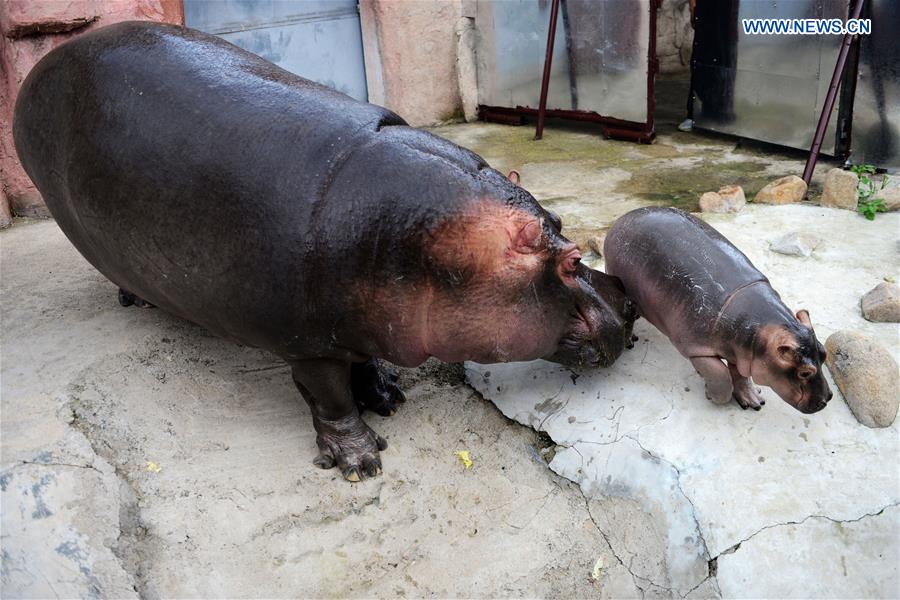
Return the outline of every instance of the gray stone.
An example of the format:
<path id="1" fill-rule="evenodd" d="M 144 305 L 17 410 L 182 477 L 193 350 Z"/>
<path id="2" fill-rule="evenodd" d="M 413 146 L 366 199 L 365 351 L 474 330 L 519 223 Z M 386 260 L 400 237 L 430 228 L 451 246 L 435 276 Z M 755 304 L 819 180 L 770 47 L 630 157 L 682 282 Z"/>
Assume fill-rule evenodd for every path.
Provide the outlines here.
<path id="1" fill-rule="evenodd" d="M 872 196 L 871 200 L 880 200 L 884 203 L 886 211 L 890 212 L 900 210 L 900 185 L 894 186 L 888 185 L 888 186 L 880 190 Z"/>
<path id="2" fill-rule="evenodd" d="M 888 322 L 895 323 L 900 322 L 900 288 L 896 283 L 882 282 L 863 296 L 861 300 L 861 306 L 863 315 L 867 320 L 875 322 Z"/>
<path id="3" fill-rule="evenodd" d="M 858 203 L 858 192 L 859 178 L 855 173 L 836 168 L 830 170 L 826 173 L 822 197 L 820 202 L 822 206 L 836 208 L 842 208 L 856 211 Z"/>
<path id="4" fill-rule="evenodd" d="M 822 240 L 814 235 L 802 232 L 791 232 L 777 239 L 770 244 L 770 250 L 784 255 L 807 257 L 811 255 L 812 251 L 820 245 Z"/>
<path id="5" fill-rule="evenodd" d="M 723 186 L 718 192 L 709 192 L 705 193 L 701 196 L 699 204 L 702 212 L 722 213 L 737 212 L 741 210 L 746 203 L 744 192 L 741 186 L 735 185 Z"/>
<path id="6" fill-rule="evenodd" d="M 764 186 L 755 196 L 754 202 L 779 205 L 800 202 L 804 197 L 807 191 L 807 184 L 803 179 L 795 175 L 790 175 L 778 179 Z"/>
<path id="7" fill-rule="evenodd" d="M 871 428 L 889 427 L 895 419 L 900 401 L 900 377 L 897 364 L 889 352 L 882 346 L 858 331 L 842 330 L 830 335 L 825 343 L 828 367 L 849 408 L 859 422 Z"/>

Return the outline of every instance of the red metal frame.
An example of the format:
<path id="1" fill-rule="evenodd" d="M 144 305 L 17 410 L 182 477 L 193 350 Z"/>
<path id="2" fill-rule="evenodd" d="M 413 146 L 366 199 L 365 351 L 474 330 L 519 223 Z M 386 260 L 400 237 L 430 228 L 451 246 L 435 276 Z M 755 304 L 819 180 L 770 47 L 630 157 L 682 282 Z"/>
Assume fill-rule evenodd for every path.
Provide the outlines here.
<path id="1" fill-rule="evenodd" d="M 858 34 L 849 33 L 845 34 L 822 110 L 820 114 L 810 151 L 802 177 L 808 186 L 814 171 L 837 95 L 851 44 L 858 39 Z M 850 18 L 858 20 L 861 16 L 864 0 L 857 0 Z"/>
<path id="2" fill-rule="evenodd" d="M 603 115 L 593 111 L 546 109 L 546 103 L 558 12 L 560 0 L 553 0 L 551 11 L 547 46 L 542 81 L 540 101 L 538 108 L 518 106 L 514 108 L 482 105 L 478 107 L 479 118 L 486 121 L 520 125 L 524 116 L 538 116 L 535 139 L 542 139 L 545 116 L 581 121 L 600 123 L 604 125 L 603 132 L 605 137 L 628 140 L 643 143 L 651 143 L 655 138 L 654 123 L 655 97 L 655 77 L 659 69 L 659 65 L 656 53 L 657 12 L 663 0 L 651 0 L 650 7 L 647 84 L 647 122 L 639 122 L 619 119 Z"/>

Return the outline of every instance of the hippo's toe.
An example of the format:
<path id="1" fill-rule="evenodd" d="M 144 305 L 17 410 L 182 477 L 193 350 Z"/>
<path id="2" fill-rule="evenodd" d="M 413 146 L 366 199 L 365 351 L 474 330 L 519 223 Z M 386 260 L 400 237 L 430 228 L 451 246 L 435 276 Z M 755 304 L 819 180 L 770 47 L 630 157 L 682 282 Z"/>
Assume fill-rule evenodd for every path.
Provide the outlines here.
<path id="1" fill-rule="evenodd" d="M 751 408 L 758 411 L 766 403 L 760 394 L 760 389 L 755 387 L 749 377 L 734 381 L 734 387 L 732 397 L 743 409 Z"/>

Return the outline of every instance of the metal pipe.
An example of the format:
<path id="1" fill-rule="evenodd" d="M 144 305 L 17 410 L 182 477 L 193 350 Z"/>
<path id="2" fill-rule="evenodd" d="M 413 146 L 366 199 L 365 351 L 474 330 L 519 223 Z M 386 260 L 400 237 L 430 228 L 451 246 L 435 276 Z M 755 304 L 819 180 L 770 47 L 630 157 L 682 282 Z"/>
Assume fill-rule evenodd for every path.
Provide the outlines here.
<path id="1" fill-rule="evenodd" d="M 534 140 L 538 140 L 542 139 L 544 124 L 549 83 L 557 20 L 557 16 L 559 9 L 560 0 L 552 0 L 547 46 L 541 88 L 536 131 Z"/>
<path id="2" fill-rule="evenodd" d="M 810 151 L 804 170 L 802 178 L 809 185 L 821 148 L 826 130 L 834 104 L 851 44 L 858 35 L 849 32 L 845 34 L 832 77 L 822 111 L 820 115 Z M 864 0 L 857 0 L 851 19 L 859 19 L 863 8 Z"/>

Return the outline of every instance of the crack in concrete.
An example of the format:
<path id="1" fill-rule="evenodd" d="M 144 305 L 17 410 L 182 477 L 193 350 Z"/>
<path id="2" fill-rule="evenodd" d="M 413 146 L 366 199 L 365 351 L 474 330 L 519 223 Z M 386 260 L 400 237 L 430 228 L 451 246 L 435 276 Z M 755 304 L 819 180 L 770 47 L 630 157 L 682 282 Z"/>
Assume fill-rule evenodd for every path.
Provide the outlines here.
<path id="1" fill-rule="evenodd" d="M 849 519 L 837 519 L 827 515 L 821 515 L 815 514 L 809 515 L 797 521 L 791 521 L 779 522 L 767 525 L 761 528 L 719 553 L 716 557 L 712 558 L 710 562 L 715 561 L 721 556 L 735 553 L 743 544 L 764 531 L 779 527 L 794 525 L 801 525 L 812 519 L 822 519 L 830 521 L 837 524 L 852 523 L 861 521 L 865 519 L 881 515 L 886 510 L 890 508 L 900 506 L 900 501 L 898 501 L 884 506 L 875 512 L 865 513 L 857 518 Z"/>
<path id="2" fill-rule="evenodd" d="M 17 462 L 20 465 L 30 465 L 54 467 L 67 467 L 93 470 L 102 475 L 104 473 L 92 465 L 86 465 L 67 463 L 21 460 Z"/>
<path id="3" fill-rule="evenodd" d="M 586 510 L 590 519 L 601 536 L 607 544 L 616 561 L 626 569 L 631 576 L 635 586 L 641 594 L 641 598 L 645 598 L 646 589 L 639 584 L 638 580 L 645 583 L 667 591 L 671 594 L 673 592 L 672 588 L 659 584 L 650 579 L 636 574 L 631 568 L 631 561 L 627 564 L 618 554 L 610 539 L 597 522 L 590 508 L 590 499 L 585 495 L 584 491 L 579 484 L 578 488 L 585 502 Z"/>
<path id="4" fill-rule="evenodd" d="M 112 449 L 104 440 L 98 440 L 93 437 L 91 423 L 83 422 L 74 404 L 75 400 L 70 397 L 67 402 L 67 408 L 71 412 L 66 424 L 81 433 L 88 442 L 94 455 L 106 461 L 113 467 L 114 474 L 120 485 L 118 532 L 115 543 L 108 547 L 124 572 L 128 575 L 133 583 L 133 588 L 140 598 L 148 597 L 148 577 L 143 566 L 145 562 L 144 540 L 147 536 L 147 529 L 143 525 L 140 508 L 140 489 L 115 462 L 111 453 Z M 131 494 L 130 500 L 122 497 L 121 491 L 124 486 Z M 104 456 L 102 443 L 109 447 L 110 455 Z M 122 543 L 131 537 L 131 544 Z M 91 465 L 94 470 L 101 472 Z"/>

